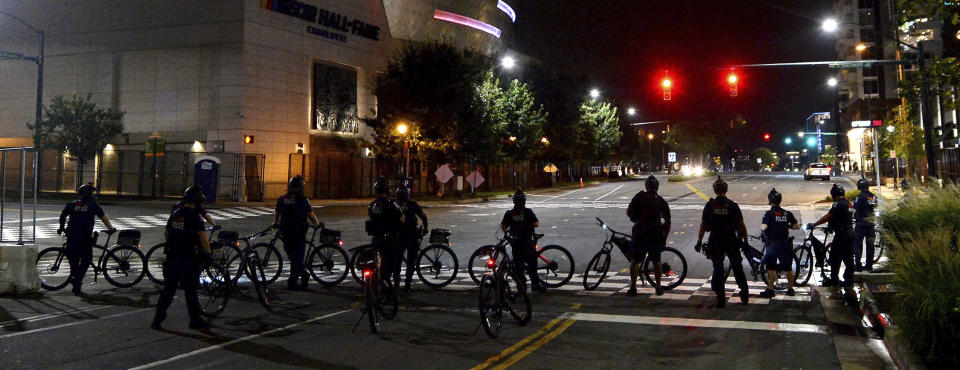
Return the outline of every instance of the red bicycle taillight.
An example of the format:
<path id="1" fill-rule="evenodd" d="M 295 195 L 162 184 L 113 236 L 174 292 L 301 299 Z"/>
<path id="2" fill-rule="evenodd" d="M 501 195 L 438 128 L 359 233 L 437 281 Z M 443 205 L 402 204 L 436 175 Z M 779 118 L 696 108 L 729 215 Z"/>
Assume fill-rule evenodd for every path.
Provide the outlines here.
<path id="1" fill-rule="evenodd" d="M 496 263 L 494 259 L 493 260 L 492 258 L 487 260 L 487 266 L 493 268 L 491 267 L 495 267 Z"/>
<path id="2" fill-rule="evenodd" d="M 235 244 L 239 247 L 241 243 L 239 242 L 241 241 L 236 241 Z"/>
<path id="3" fill-rule="evenodd" d="M 339 242 L 338 240 L 339 246 L 343 246 L 343 242 L 341 239 Z"/>
<path id="4" fill-rule="evenodd" d="M 364 278 L 371 276 L 372 272 L 371 270 L 364 270 L 363 273 L 363 277 L 366 277 Z"/>

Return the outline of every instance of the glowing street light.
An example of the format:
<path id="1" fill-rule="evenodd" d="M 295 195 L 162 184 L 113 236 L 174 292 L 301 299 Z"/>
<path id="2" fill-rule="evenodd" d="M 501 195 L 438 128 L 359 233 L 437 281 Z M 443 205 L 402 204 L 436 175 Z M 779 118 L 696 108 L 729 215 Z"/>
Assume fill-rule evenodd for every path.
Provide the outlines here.
<path id="1" fill-rule="evenodd" d="M 893 133 L 895 131 L 895 127 L 891 125 L 888 125 L 886 128 L 886 129 L 889 133 Z"/>
<path id="2" fill-rule="evenodd" d="M 855 50 L 859 52 L 861 52 L 867 49 L 867 47 L 865 44 L 861 43 L 857 45 L 856 44 Z"/>
<path id="3" fill-rule="evenodd" d="M 506 56 L 501 59 L 501 66 L 506 69 L 510 69 L 514 68 L 516 64 L 516 59 L 511 56 Z"/>
<path id="4" fill-rule="evenodd" d="M 654 139 L 654 135 L 655 134 L 651 133 L 647 135 L 648 140 L 652 140 Z"/>
<path id="5" fill-rule="evenodd" d="M 838 28 L 839 24 L 836 20 L 836 19 L 831 18 L 823 21 L 821 27 L 822 25 L 822 29 L 826 32 L 835 32 Z"/>
<path id="6" fill-rule="evenodd" d="M 630 107 L 629 109 L 628 107 L 627 114 L 631 116 L 632 116 L 636 114 L 636 109 L 632 107 Z"/>
<path id="7" fill-rule="evenodd" d="M 401 123 L 397 125 L 396 129 L 397 133 L 401 135 L 405 135 L 408 131 L 409 127 L 405 123 Z"/>
<path id="8" fill-rule="evenodd" d="M 547 137 L 543 136 L 540 141 L 545 145 L 549 145 L 550 143 Z"/>
<path id="9" fill-rule="evenodd" d="M 512 135 L 508 138 L 511 142 L 515 142 L 517 139 L 517 137 L 513 135 Z"/>
<path id="10" fill-rule="evenodd" d="M 592 99 L 595 99 L 599 97 L 600 93 L 598 89 L 595 88 L 590 90 L 589 95 Z"/>
<path id="11" fill-rule="evenodd" d="M 838 80 L 834 77 L 830 77 L 827 81 L 827 85 L 830 87 L 836 87 L 838 84 Z"/>
<path id="12" fill-rule="evenodd" d="M 403 145 L 404 161 L 403 174 L 405 180 L 408 176 L 409 160 L 409 139 L 408 141 L 406 135 L 409 130 L 408 124 L 400 122 L 396 127 L 396 130 L 399 135 L 404 136 Z"/>
<path id="13" fill-rule="evenodd" d="M 785 137 L 784 143 L 788 145 L 792 144 L 792 138 L 788 137 L 786 139 Z"/>

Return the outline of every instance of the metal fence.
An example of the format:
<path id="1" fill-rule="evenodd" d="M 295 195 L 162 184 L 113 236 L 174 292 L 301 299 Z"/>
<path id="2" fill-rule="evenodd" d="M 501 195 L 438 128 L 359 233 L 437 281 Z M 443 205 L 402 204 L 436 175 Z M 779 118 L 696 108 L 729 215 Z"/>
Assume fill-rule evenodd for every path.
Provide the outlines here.
<path id="1" fill-rule="evenodd" d="M 31 147 L 22 147 L 20 148 L 0 148 L 0 242 L 22 244 L 35 242 L 36 237 L 37 207 L 37 191 L 36 187 L 38 176 L 37 166 L 39 159 L 39 153 Z"/>

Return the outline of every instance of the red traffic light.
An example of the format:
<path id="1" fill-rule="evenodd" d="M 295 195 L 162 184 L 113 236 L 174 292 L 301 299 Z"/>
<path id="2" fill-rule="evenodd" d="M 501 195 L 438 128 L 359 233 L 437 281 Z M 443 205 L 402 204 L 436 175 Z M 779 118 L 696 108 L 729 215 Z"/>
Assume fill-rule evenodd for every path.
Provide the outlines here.
<path id="1" fill-rule="evenodd" d="M 727 79 L 728 83 L 732 84 L 736 84 L 738 80 L 738 78 L 736 74 L 734 73 L 732 73 L 728 75 Z"/>
<path id="2" fill-rule="evenodd" d="M 250 135 L 245 135 L 243 139 L 244 143 L 246 144 L 250 144 L 254 143 L 254 136 Z"/>
<path id="3" fill-rule="evenodd" d="M 664 78 L 661 82 L 661 86 L 662 84 L 663 88 L 668 89 L 672 86 L 672 82 L 669 78 Z"/>
<path id="4" fill-rule="evenodd" d="M 739 79 L 738 75 L 734 72 L 730 72 L 726 78 L 728 85 L 729 91 L 729 95 L 733 97 L 738 96 L 738 83 Z"/>
<path id="5" fill-rule="evenodd" d="M 662 89 L 663 97 L 663 101 L 668 101 L 672 99 L 672 92 L 673 82 L 666 72 L 665 72 L 663 77 L 660 82 L 660 85 Z"/>
<path id="6" fill-rule="evenodd" d="M 771 135 L 769 133 L 765 133 L 763 136 L 764 141 L 770 141 L 771 139 Z"/>

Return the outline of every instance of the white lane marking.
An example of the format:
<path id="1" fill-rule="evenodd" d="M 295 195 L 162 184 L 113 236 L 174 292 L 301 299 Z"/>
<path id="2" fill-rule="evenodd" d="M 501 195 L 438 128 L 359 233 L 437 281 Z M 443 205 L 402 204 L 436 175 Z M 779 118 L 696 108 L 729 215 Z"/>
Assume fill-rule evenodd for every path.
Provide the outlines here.
<path id="1" fill-rule="evenodd" d="M 68 315 L 87 312 L 116 306 L 108 305 L 103 306 L 91 306 L 80 308 L 67 310 L 55 313 L 50 313 L 17 319 L 9 320 L 4 322 L 0 322 L 0 327 L 5 327 L 20 323 L 34 322 Z"/>
<path id="2" fill-rule="evenodd" d="M 617 187 L 611 191 L 605 194 L 594 200 L 594 201 L 598 201 L 603 198 L 615 192 L 624 186 L 624 184 L 621 184 L 621 185 Z"/>
<path id="3" fill-rule="evenodd" d="M 307 320 L 291 324 L 259 333 L 250 335 L 212 346 L 181 354 L 176 356 L 131 368 L 132 370 L 152 368 L 199 354 L 226 347 L 237 343 L 249 341 L 256 338 L 287 330 L 307 324 L 319 321 L 342 314 L 351 310 L 340 311 L 320 316 Z"/>
<path id="4" fill-rule="evenodd" d="M 0 335 L 0 339 L 2 339 L 41 332 L 88 323 L 96 322 L 100 320 L 109 319 L 113 318 L 146 311 L 154 310 L 156 309 L 152 307 L 138 310 L 125 312 L 101 317 L 90 320 L 84 320 L 68 323 L 47 327 L 18 332 L 2 335 Z"/>
<path id="5" fill-rule="evenodd" d="M 556 196 L 542 200 L 536 203 L 542 203 L 551 200 L 568 195 L 576 192 L 582 190 L 582 188 L 567 192 L 569 193 L 567 193 Z"/>
<path id="6" fill-rule="evenodd" d="M 586 313 L 568 313 L 565 318 L 580 321 L 604 322 L 615 323 L 625 323 L 666 326 L 687 326 L 709 328 L 755 330 L 791 332 L 823 334 L 828 334 L 828 328 L 823 325 L 786 323 L 742 321 L 732 320 L 719 320 L 665 317 L 617 315 Z"/>

